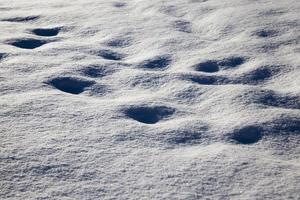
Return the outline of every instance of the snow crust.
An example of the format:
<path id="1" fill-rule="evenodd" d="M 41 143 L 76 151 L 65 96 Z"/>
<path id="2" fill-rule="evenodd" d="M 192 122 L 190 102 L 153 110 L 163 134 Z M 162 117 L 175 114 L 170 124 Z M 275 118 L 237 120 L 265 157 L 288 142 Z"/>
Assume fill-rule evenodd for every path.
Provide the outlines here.
<path id="1" fill-rule="evenodd" d="M 296 0 L 275 1 L 271 0 L 127 0 L 120 1 L 104 0 L 54 0 L 48 1 L 30 0 L 0 0 L 0 199 L 258 199 L 300 199 L 300 14 L 300 2 Z"/>

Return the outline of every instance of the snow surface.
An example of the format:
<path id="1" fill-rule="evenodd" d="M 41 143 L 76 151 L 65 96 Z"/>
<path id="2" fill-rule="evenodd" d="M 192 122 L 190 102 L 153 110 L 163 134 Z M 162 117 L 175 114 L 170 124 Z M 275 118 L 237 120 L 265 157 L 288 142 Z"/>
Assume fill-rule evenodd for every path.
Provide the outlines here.
<path id="1" fill-rule="evenodd" d="M 119 1 L 102 0 L 0 0 L 0 7 L 0 169 L 0 199 L 7 199 L 300 199 L 300 4 L 299 0 L 126 0 Z"/>

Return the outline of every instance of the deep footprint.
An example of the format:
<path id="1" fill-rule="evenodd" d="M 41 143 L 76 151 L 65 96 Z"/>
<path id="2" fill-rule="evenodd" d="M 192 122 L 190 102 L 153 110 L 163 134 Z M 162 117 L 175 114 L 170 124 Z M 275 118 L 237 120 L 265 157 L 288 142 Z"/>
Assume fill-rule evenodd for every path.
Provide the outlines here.
<path id="1" fill-rule="evenodd" d="M 93 81 L 86 80 L 73 77 L 58 77 L 49 81 L 48 84 L 51 85 L 61 91 L 72 94 L 78 94 L 82 93 L 85 89 L 86 88 L 96 83 Z"/>
<path id="2" fill-rule="evenodd" d="M 28 49 L 34 49 L 39 47 L 49 42 L 46 42 L 48 41 L 33 39 L 20 39 L 13 41 L 9 43 L 9 44 L 19 48 Z"/>
<path id="3" fill-rule="evenodd" d="M 116 61 L 121 60 L 125 57 L 123 55 L 109 50 L 100 50 L 98 54 L 101 57 L 108 60 L 114 60 Z"/>
<path id="4" fill-rule="evenodd" d="M 236 67 L 243 64 L 244 63 L 246 59 L 242 57 L 231 57 L 221 60 L 210 60 L 202 62 L 198 64 L 194 65 L 195 70 L 197 71 L 211 73 L 217 72 L 220 70 L 222 70 Z"/>
<path id="5" fill-rule="evenodd" d="M 60 30 L 60 28 L 39 28 L 37 29 L 33 29 L 32 32 L 33 33 L 36 35 L 41 36 L 49 37 L 58 35 L 58 34 Z"/>
<path id="6" fill-rule="evenodd" d="M 125 113 L 127 116 L 139 122 L 147 124 L 154 124 L 158 122 L 163 119 L 170 117 L 175 111 L 175 109 L 163 106 L 158 106 L 154 107 L 133 107 L 126 110 Z"/>
<path id="7" fill-rule="evenodd" d="M 232 134 L 231 138 L 237 142 L 241 144 L 252 144 L 257 143 L 260 139 L 261 141 L 262 135 L 262 131 L 260 127 L 252 126 L 248 126 L 234 131 Z"/>
<path id="8" fill-rule="evenodd" d="M 215 61 L 205 61 L 207 62 L 203 62 L 198 64 L 194 66 L 195 70 L 198 71 L 210 73 L 216 72 L 220 70 L 219 67 L 218 63 Z"/>
<path id="9" fill-rule="evenodd" d="M 170 65 L 171 61 L 172 61 L 170 56 L 158 56 L 160 57 L 156 57 L 145 61 L 140 65 L 142 68 L 153 69 L 164 69 L 168 67 Z"/>
<path id="10" fill-rule="evenodd" d="M 9 18 L 1 20 L 1 21 L 12 22 L 25 22 L 34 21 L 38 19 L 40 17 L 38 16 L 28 16 L 26 17 L 21 17 Z"/>

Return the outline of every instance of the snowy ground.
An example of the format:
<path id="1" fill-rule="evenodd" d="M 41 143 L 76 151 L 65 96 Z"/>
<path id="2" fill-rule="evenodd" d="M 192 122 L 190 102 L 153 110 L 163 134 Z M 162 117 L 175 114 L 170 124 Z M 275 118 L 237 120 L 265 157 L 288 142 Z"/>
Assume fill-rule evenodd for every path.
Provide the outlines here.
<path id="1" fill-rule="evenodd" d="M 127 0 L 120 1 L 97 0 L 0 0 L 0 199 L 300 199 L 300 4 L 299 0 Z"/>

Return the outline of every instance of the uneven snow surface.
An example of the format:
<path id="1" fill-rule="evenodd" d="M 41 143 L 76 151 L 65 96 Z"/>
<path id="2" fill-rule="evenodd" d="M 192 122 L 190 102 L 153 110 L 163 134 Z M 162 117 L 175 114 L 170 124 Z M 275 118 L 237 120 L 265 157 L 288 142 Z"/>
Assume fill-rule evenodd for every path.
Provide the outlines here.
<path id="1" fill-rule="evenodd" d="M 104 0 L 0 0 L 0 199 L 205 199 L 300 199 L 300 5 L 300 0 L 123 0 L 118 1 Z"/>

